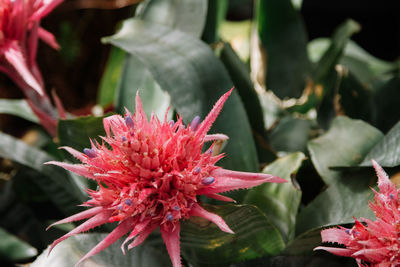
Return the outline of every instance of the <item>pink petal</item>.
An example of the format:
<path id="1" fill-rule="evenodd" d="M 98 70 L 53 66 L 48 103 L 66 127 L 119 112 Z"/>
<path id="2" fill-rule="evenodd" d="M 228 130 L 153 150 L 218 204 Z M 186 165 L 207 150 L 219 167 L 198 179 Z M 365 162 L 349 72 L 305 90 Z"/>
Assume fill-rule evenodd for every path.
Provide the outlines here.
<path id="1" fill-rule="evenodd" d="M 144 111 L 142 103 L 139 95 L 139 91 L 137 91 L 135 101 L 135 115 L 138 116 L 139 116 L 139 121 L 147 121 L 147 117 L 145 112 Z"/>
<path id="2" fill-rule="evenodd" d="M 131 240 L 137 235 L 141 232 L 147 227 L 151 220 L 149 219 L 150 220 L 146 220 L 135 225 L 135 226 L 133 230 L 130 234 L 125 240 L 121 246 L 121 250 L 123 251 L 123 254 L 125 254 L 125 244 Z"/>
<path id="3" fill-rule="evenodd" d="M 16 45 L 9 49 L 4 52 L 4 56 L 7 60 L 16 70 L 18 72 L 20 77 L 34 90 L 40 95 L 43 95 L 44 93 L 42 86 L 40 84 L 35 78 L 32 74 L 27 65 L 26 60 L 27 60 L 22 53 L 19 48 L 18 49 Z"/>
<path id="4" fill-rule="evenodd" d="M 229 197 L 217 194 L 203 194 L 206 196 L 210 198 L 211 198 L 222 201 L 229 202 L 235 202 L 235 203 L 237 202 L 233 199 Z"/>
<path id="5" fill-rule="evenodd" d="M 234 233 L 220 216 L 216 214 L 210 212 L 201 207 L 199 204 L 195 203 L 192 208 L 190 212 L 191 217 L 192 216 L 196 216 L 201 217 L 213 222 L 214 223 L 223 231 L 231 234 L 235 234 Z"/>
<path id="6" fill-rule="evenodd" d="M 62 146 L 64 147 L 59 147 L 59 149 L 63 149 L 65 150 L 74 157 L 83 162 L 85 162 L 87 158 L 87 156 L 85 154 L 78 151 L 72 148 L 67 146 Z"/>
<path id="7" fill-rule="evenodd" d="M 98 253 L 115 242 L 120 238 L 127 233 L 128 233 L 132 226 L 132 220 L 128 219 L 124 221 L 109 234 L 98 244 L 93 248 L 82 258 L 76 263 L 75 267 L 88 258 Z"/>
<path id="8" fill-rule="evenodd" d="M 29 60 L 29 64 L 32 65 L 35 61 L 37 52 L 38 40 L 38 36 L 39 22 L 34 22 L 33 25 L 30 30 L 28 42 Z"/>
<path id="9" fill-rule="evenodd" d="M 117 128 L 121 127 L 126 130 L 126 125 L 125 127 L 124 119 L 119 115 L 113 115 L 103 119 L 104 128 L 107 136 L 108 138 L 111 134 L 110 129 L 112 129 L 114 134 L 118 134 L 114 132 L 114 129 L 119 129 Z"/>
<path id="10" fill-rule="evenodd" d="M 372 160 L 372 163 L 378 177 L 378 186 L 380 190 L 380 193 L 387 195 L 390 193 L 391 193 L 396 190 L 396 189 L 392 183 L 391 182 L 387 174 L 386 173 L 378 163 L 374 160 Z"/>
<path id="11" fill-rule="evenodd" d="M 326 242 L 337 243 L 346 245 L 349 240 L 350 240 L 350 236 L 345 231 L 345 229 L 333 228 L 329 228 L 331 229 L 326 229 L 322 231 L 321 232 L 322 242 Z"/>
<path id="12" fill-rule="evenodd" d="M 60 48 L 59 44 L 57 43 L 56 39 L 53 34 L 49 32 L 41 27 L 38 30 L 38 35 L 42 41 L 43 40 L 46 43 L 51 47 L 56 50 L 59 50 Z"/>
<path id="13" fill-rule="evenodd" d="M 319 250 L 324 250 L 329 252 L 335 255 L 349 257 L 351 257 L 353 253 L 351 250 L 343 248 L 327 247 L 319 246 L 313 249 L 314 251 Z"/>
<path id="14" fill-rule="evenodd" d="M 111 213 L 110 211 L 105 211 L 101 213 L 100 213 L 89 219 L 63 236 L 53 242 L 49 250 L 49 254 L 55 246 L 62 241 L 76 234 L 87 231 L 93 228 L 103 224 L 107 223 Z"/>
<path id="15" fill-rule="evenodd" d="M 153 224 L 149 225 L 136 237 L 132 243 L 128 245 L 128 248 L 129 250 L 139 245 L 144 242 L 144 240 L 159 226 L 156 224 Z"/>
<path id="16" fill-rule="evenodd" d="M 55 225 L 63 224 L 81 220 L 91 217 L 101 212 L 104 209 L 101 207 L 96 207 L 94 208 L 88 209 L 86 210 L 71 216 L 56 222 L 47 227 L 46 230 L 47 230 Z"/>
<path id="17" fill-rule="evenodd" d="M 385 259 L 387 254 L 389 253 L 389 250 L 385 248 L 373 248 L 369 249 L 363 249 L 359 250 L 352 255 L 354 257 L 364 256 L 364 257 L 370 261 L 379 262 Z"/>
<path id="18" fill-rule="evenodd" d="M 212 134 L 210 135 L 206 135 L 204 138 L 204 142 L 207 142 L 217 140 L 225 141 L 229 139 L 230 138 L 226 135 L 222 134 Z"/>
<path id="19" fill-rule="evenodd" d="M 59 166 L 65 169 L 75 173 L 79 175 L 94 179 L 96 179 L 96 178 L 93 173 L 89 171 L 87 166 L 86 165 L 78 164 L 71 164 L 60 162 L 54 161 L 50 161 L 43 164 L 49 164 Z"/>
<path id="20" fill-rule="evenodd" d="M 230 90 L 222 96 L 221 96 L 207 116 L 200 125 L 197 130 L 196 135 L 197 136 L 205 136 L 206 134 L 210 129 L 212 125 L 216 119 L 222 108 L 224 104 L 232 92 L 234 88 Z"/>
<path id="21" fill-rule="evenodd" d="M 49 14 L 56 6 L 63 2 L 63 0 L 47 0 L 49 1 L 45 1 L 45 3 L 37 10 L 35 12 L 30 18 L 31 21 L 38 21 Z"/>
<path id="22" fill-rule="evenodd" d="M 210 173 L 211 176 L 215 177 L 215 182 L 197 191 L 198 194 L 206 194 L 219 193 L 238 189 L 242 189 L 249 188 L 260 185 L 266 182 L 270 182 L 281 183 L 287 182 L 286 180 L 269 174 L 255 173 L 239 172 L 222 169 L 221 168 L 215 170 Z"/>
<path id="23" fill-rule="evenodd" d="M 214 170 L 211 174 L 211 175 L 216 176 L 222 176 L 239 179 L 244 180 L 252 181 L 256 180 L 268 182 L 282 183 L 286 183 L 288 181 L 284 179 L 270 174 L 258 173 L 244 172 L 228 170 L 220 168 Z"/>
<path id="24" fill-rule="evenodd" d="M 65 119 L 67 118 L 67 114 L 61 100 L 56 93 L 54 89 L 53 89 L 51 93 L 52 93 L 52 97 L 56 106 L 58 112 L 61 119 Z"/>
<path id="25" fill-rule="evenodd" d="M 171 259 L 173 266 L 174 267 L 181 267 L 180 248 L 180 226 L 179 221 L 175 226 L 174 230 L 172 231 L 168 231 L 163 229 L 163 227 L 160 228 L 160 231 L 165 244 L 166 244 L 167 250 Z"/>

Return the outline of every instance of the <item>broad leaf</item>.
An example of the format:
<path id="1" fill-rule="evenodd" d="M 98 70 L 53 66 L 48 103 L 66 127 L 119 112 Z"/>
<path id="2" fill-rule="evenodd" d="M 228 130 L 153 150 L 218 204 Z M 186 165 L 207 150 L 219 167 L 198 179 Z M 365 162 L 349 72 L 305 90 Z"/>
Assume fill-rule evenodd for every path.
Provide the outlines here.
<path id="1" fill-rule="evenodd" d="M 305 156 L 302 152 L 297 152 L 276 160 L 272 163 L 263 169 L 263 173 L 267 173 L 275 175 L 288 180 L 288 183 L 282 184 L 266 183 L 251 190 L 247 193 L 244 202 L 248 204 L 252 204 L 261 209 L 280 232 L 283 238 L 286 242 L 294 237 L 295 229 L 296 217 L 300 203 L 302 194 L 297 182 L 291 180 L 292 175 L 295 175 L 300 167 Z"/>
<path id="2" fill-rule="evenodd" d="M 98 94 L 97 103 L 102 106 L 106 106 L 113 103 L 115 96 L 115 92 L 122 72 L 122 68 L 125 56 L 125 52 L 117 47 L 113 47 L 110 52 L 106 68 L 102 77 Z"/>
<path id="3" fill-rule="evenodd" d="M 166 92 L 162 90 L 149 71 L 149 70 L 144 67 L 143 63 L 136 58 L 128 54 L 125 59 L 123 70 L 117 90 L 116 103 L 116 108 L 117 112 L 123 114 L 126 108 L 132 112 L 134 112 L 135 105 L 135 97 L 137 93 L 139 93 L 145 112 L 149 116 L 154 112 L 160 119 L 164 119 L 164 115 L 171 103 L 170 96 Z"/>
<path id="4" fill-rule="evenodd" d="M 391 74 L 391 72 L 395 70 L 396 64 L 384 61 L 373 56 L 366 51 L 352 40 L 349 40 L 345 46 L 342 57 L 339 60 L 339 64 L 345 66 L 364 84 L 368 84 L 372 85 L 376 83 L 378 78 L 379 79 L 385 78 Z M 309 57 L 312 62 L 318 62 L 331 45 L 331 41 L 327 38 L 318 38 L 309 42 L 307 48 Z"/>
<path id="5" fill-rule="evenodd" d="M 88 259 L 80 265 L 85 266 L 107 267 L 112 266 L 125 266 L 146 267 L 151 266 L 158 267 L 171 266 L 170 260 L 164 248 L 160 250 L 160 246 L 151 246 L 146 243 L 127 252 L 124 256 L 121 250 L 122 239 L 121 239 L 99 253 Z M 29 266 L 34 267 L 46 267 L 50 266 L 65 267 L 73 266 L 92 248 L 100 242 L 106 237 L 106 234 L 81 234 L 71 237 L 57 245 L 49 255 L 49 249 L 47 249 Z"/>
<path id="6" fill-rule="evenodd" d="M 321 244 L 322 240 L 321 239 L 321 231 L 325 228 L 319 227 L 318 228 L 312 229 L 299 235 L 293 240 L 289 242 L 282 254 L 287 255 L 307 255 L 313 254 L 313 248 L 314 248 Z"/>
<path id="7" fill-rule="evenodd" d="M 219 37 L 219 29 L 221 24 L 225 18 L 228 9 L 229 1 L 227 0 L 217 0 L 219 1 L 212 0 L 208 0 L 208 5 L 206 21 L 201 39 L 208 43 L 214 43 L 218 41 Z"/>
<path id="8" fill-rule="evenodd" d="M 19 261 L 33 257 L 38 253 L 36 249 L 20 239 L 4 230 L 4 229 L 0 228 L 0 258 L 4 259 L 11 262 Z"/>
<path id="9" fill-rule="evenodd" d="M 301 234 L 313 228 L 324 227 L 332 225 L 354 223 L 354 217 L 360 218 L 361 217 L 373 219 L 374 217 L 373 213 L 369 207 L 368 202 L 373 199 L 374 194 L 370 187 L 376 184 L 376 175 L 372 169 L 362 169 L 355 172 L 341 172 L 339 177 L 335 178 L 335 183 L 331 185 L 323 192 L 319 195 L 303 209 L 302 209 L 297 218 L 296 230 L 296 234 Z M 351 163 L 350 158 L 347 162 Z"/>
<path id="10" fill-rule="evenodd" d="M 260 257 L 267 254 L 271 255 L 275 255 L 281 251 L 284 247 L 284 243 L 278 231 L 269 221 L 262 212 L 252 205 L 226 205 L 222 206 L 205 206 L 208 210 L 221 216 L 229 226 L 236 234 L 228 234 L 222 231 L 214 224 L 206 220 L 199 217 L 193 217 L 189 220 L 182 223 L 181 241 L 183 257 L 196 266 L 218 266 L 247 259 Z"/>
<path id="11" fill-rule="evenodd" d="M 6 134 L 0 133 L 0 156 L 6 158 L 33 169 L 41 174 L 37 176 L 34 180 L 57 206 L 62 211 L 67 215 L 74 213 L 78 210 L 76 205 L 81 203 L 86 198 L 81 190 L 71 179 L 67 172 L 58 167 L 49 165 L 44 165 L 44 163 L 55 159 L 45 152 L 30 146 L 15 138 Z"/>
<path id="12" fill-rule="evenodd" d="M 105 132 L 103 124 L 103 119 L 105 116 L 100 117 L 88 116 L 86 117 L 81 117 L 73 119 L 64 120 L 60 120 L 58 126 L 58 137 L 62 146 L 69 146 L 77 150 L 81 151 L 85 148 L 91 147 L 90 139 L 95 139 L 100 140 L 99 136 L 105 136 Z"/>
<path id="13" fill-rule="evenodd" d="M 285 116 L 278 122 L 276 126 L 271 132 L 269 136 L 271 147 L 276 151 L 294 152 L 299 151 L 306 152 L 306 146 L 309 139 L 310 133 L 312 127 L 315 122 L 307 119 L 296 118 L 292 116 Z"/>
<path id="14" fill-rule="evenodd" d="M 368 152 L 382 139 L 383 135 L 380 131 L 365 122 L 358 120 L 353 120 L 346 117 L 337 117 L 333 122 L 331 128 L 324 135 L 312 140 L 308 144 L 308 149 L 310 153 L 313 164 L 324 182 L 328 185 L 337 183 L 337 180 L 341 175 L 340 171 L 331 170 L 329 167 L 336 166 L 357 166 L 363 159 Z"/>
<path id="15" fill-rule="evenodd" d="M 338 83 L 338 91 L 335 97 L 335 108 L 337 113 L 343 114 L 354 119 L 359 119 L 363 120 L 367 122 L 372 122 L 373 114 L 373 109 L 372 90 L 360 82 L 353 73 L 344 67 L 337 73 L 340 75 Z"/>
<path id="16" fill-rule="evenodd" d="M 220 54 L 220 58 L 233 81 L 236 88 L 245 107 L 248 118 L 253 132 L 253 136 L 255 136 L 256 146 L 258 152 L 258 156 L 261 162 L 268 162 L 273 160 L 276 156 L 269 150 L 265 149 L 264 143 L 268 143 L 268 137 L 264 126 L 263 113 L 261 106 L 260 101 L 252 83 L 248 67 L 244 64 L 229 44 L 225 42 Z"/>
<path id="17" fill-rule="evenodd" d="M 148 22 L 155 24 L 158 24 L 166 26 L 172 29 L 178 30 L 192 35 L 199 38 L 203 31 L 203 28 L 206 22 L 207 4 L 208 0 L 152 0 L 150 1 L 145 1 L 137 8 L 136 17 Z"/>
<path id="18" fill-rule="evenodd" d="M 38 118 L 36 117 L 31 109 L 25 100 L 5 99 L 0 99 L 0 114 L 5 114 L 14 115 L 35 123 L 38 123 Z"/>
<path id="19" fill-rule="evenodd" d="M 397 64 L 384 61 L 373 56 L 366 51 L 356 43 L 350 40 L 346 46 L 344 52 L 344 56 L 341 58 L 340 63 L 348 67 L 362 83 L 375 84 L 377 79 L 385 78 L 391 75 L 391 72 L 395 70 Z"/>
<path id="20" fill-rule="evenodd" d="M 221 95 L 232 87 L 232 82 L 222 64 L 214 55 L 208 46 L 188 34 L 158 25 L 135 19 L 125 20 L 120 32 L 104 40 L 129 52 L 147 67 L 163 90 L 167 91 L 171 97 L 172 106 L 188 121 L 198 115 L 204 118 L 214 103 Z M 220 162 L 229 169 L 238 169 L 250 171 L 257 170 L 257 159 L 248 121 L 242 104 L 235 91 L 225 105 L 223 110 L 214 125 L 212 132 L 222 132 L 229 136 L 230 140 L 225 150 L 229 156 Z M 237 126 L 240 121 L 240 127 Z"/>
<path id="21" fill-rule="evenodd" d="M 271 267 L 299 267 L 297 266 L 306 267 L 322 267 L 320 266 L 329 267 L 357 267 L 356 261 L 354 259 L 347 257 L 339 257 L 328 253 L 323 251 L 318 251 L 311 255 L 282 255 L 271 257 L 267 257 L 259 259 L 248 261 L 242 263 L 231 265 L 229 267 L 244 267 L 253 266 L 262 267 L 266 266 Z"/>
<path id="22" fill-rule="evenodd" d="M 386 132 L 390 129 L 397 123 L 400 118 L 400 110 L 398 106 L 400 95 L 400 74 L 399 74 L 384 82 L 379 86 L 375 90 L 373 98 L 375 103 L 376 111 L 375 126 L 384 132 Z"/>
<path id="23" fill-rule="evenodd" d="M 324 77 L 330 73 L 334 68 L 340 59 L 343 53 L 344 48 L 352 35 L 360 30 L 360 25 L 352 20 L 348 20 L 343 23 L 337 28 L 332 37 L 330 45 L 319 61 L 316 65 L 314 69 L 313 78 L 314 81 L 319 83 L 323 81 Z"/>
<path id="24" fill-rule="evenodd" d="M 394 167 L 400 165 L 400 155 L 399 151 L 400 143 L 400 121 L 384 136 L 385 137 L 379 141 L 371 150 L 366 156 L 363 161 L 360 165 L 363 166 L 372 166 L 371 160 L 373 159 L 377 161 L 381 166 L 386 167 Z"/>
<path id="25" fill-rule="evenodd" d="M 266 67 L 267 71 L 266 84 L 267 88 L 273 91 L 278 97 L 283 98 L 299 97 L 303 90 L 307 76 L 309 75 L 309 63 L 306 48 L 306 35 L 303 23 L 300 14 L 294 8 L 290 0 L 274 0 L 262 1 L 258 1 L 257 16 L 259 36 L 266 53 L 267 66 Z"/>

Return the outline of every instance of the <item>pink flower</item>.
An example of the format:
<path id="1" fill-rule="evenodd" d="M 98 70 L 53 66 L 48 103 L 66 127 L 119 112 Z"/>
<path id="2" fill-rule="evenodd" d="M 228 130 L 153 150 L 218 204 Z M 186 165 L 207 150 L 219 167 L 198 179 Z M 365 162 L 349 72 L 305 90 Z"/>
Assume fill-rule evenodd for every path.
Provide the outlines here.
<path id="1" fill-rule="evenodd" d="M 123 118 L 117 114 L 103 119 L 107 137 L 102 138 L 107 144 L 92 143 L 92 147 L 81 153 L 69 147 L 63 147 L 83 163 L 77 165 L 58 162 L 49 162 L 96 181 L 100 188 L 96 191 L 89 191 L 91 199 L 85 203 L 90 209 L 57 222 L 52 225 L 87 219 L 88 220 L 53 243 L 51 249 L 60 242 L 71 236 L 109 222 L 118 222 L 118 226 L 101 242 L 83 257 L 76 265 L 102 250 L 129 232 L 128 236 L 122 246 L 123 253 L 126 242 L 130 242 L 128 249 L 139 246 L 158 226 L 174 266 L 181 266 L 180 251 L 180 221 L 193 216 L 203 217 L 213 222 L 224 232 L 234 233 L 221 217 L 206 210 L 199 205 L 196 195 L 203 195 L 223 201 L 234 201 L 218 193 L 241 188 L 249 188 L 267 182 L 286 183 L 285 179 L 266 174 L 249 173 L 226 170 L 215 165 L 224 155 L 213 155 L 212 146 L 202 154 L 202 149 L 205 142 L 216 140 L 227 140 L 227 136 L 222 134 L 206 135 L 232 91 L 232 89 L 220 98 L 203 122 L 196 116 L 187 128 L 179 117 L 177 121 L 167 121 L 161 122 L 154 114 L 148 122 L 142 107 L 140 96 L 136 95 L 136 111 L 133 117 L 128 110 Z"/>
<path id="2" fill-rule="evenodd" d="M 392 184 L 387 175 L 377 162 L 372 161 L 378 177 L 378 182 L 379 192 L 375 192 L 374 202 L 369 204 L 370 208 L 374 211 L 376 217 L 375 221 L 363 218 L 364 224 L 355 219 L 355 224 L 350 230 L 343 227 L 326 229 L 321 232 L 322 241 L 341 244 L 346 248 L 324 247 L 320 246 L 313 250 L 323 249 L 336 255 L 351 257 L 355 258 L 359 266 L 383 267 L 400 266 L 400 204 L 399 195 L 400 189 L 398 189 Z"/>
<path id="3" fill-rule="evenodd" d="M 4 72 L 8 75 L 24 90 L 25 94 L 29 94 L 29 89 L 33 89 L 40 95 L 44 94 L 42 77 L 35 60 L 37 49 L 38 37 L 43 40 L 55 49 L 59 48 L 54 36 L 39 26 L 41 19 L 64 0 L 0 0 L 0 71 Z"/>

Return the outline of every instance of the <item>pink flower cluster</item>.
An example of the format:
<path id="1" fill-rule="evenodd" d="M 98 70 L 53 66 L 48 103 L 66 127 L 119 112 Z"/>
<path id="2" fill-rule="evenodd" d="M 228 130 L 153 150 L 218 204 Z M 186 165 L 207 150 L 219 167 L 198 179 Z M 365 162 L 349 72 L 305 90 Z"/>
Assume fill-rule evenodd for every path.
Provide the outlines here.
<path id="1" fill-rule="evenodd" d="M 0 71 L 4 72 L 12 78 L 22 89 L 31 88 L 41 95 L 44 95 L 43 87 L 43 83 L 41 75 L 35 60 L 36 57 L 38 37 L 57 50 L 59 47 L 53 35 L 40 27 L 40 20 L 44 17 L 64 0 L 0 0 Z"/>
<path id="2" fill-rule="evenodd" d="M 46 93 L 42 76 L 36 61 L 36 56 L 39 38 L 55 49 L 59 48 L 54 36 L 40 26 L 40 21 L 44 17 L 64 0 L 0 0 L 0 71 L 8 75 L 23 91 L 32 110 L 38 118 L 41 124 L 52 136 L 56 136 L 57 121 L 58 117 L 65 117 L 65 112 L 59 99 L 54 92 L 53 97 L 58 111 L 58 115 Z"/>
<path id="3" fill-rule="evenodd" d="M 100 188 L 96 191 L 88 191 L 91 199 L 84 204 L 91 208 L 52 225 L 87 219 L 88 220 L 54 242 L 50 248 L 69 237 L 106 223 L 118 222 L 118 226 L 102 241 L 84 256 L 77 264 L 102 250 L 126 234 L 130 233 L 121 247 L 125 253 L 124 247 L 129 241 L 128 250 L 142 243 L 150 233 L 159 228 L 174 267 L 181 266 L 180 251 L 180 221 L 193 216 L 199 216 L 214 222 L 221 230 L 230 233 L 234 233 L 221 217 L 206 210 L 199 204 L 197 196 L 202 195 L 224 201 L 234 201 L 230 198 L 217 193 L 256 186 L 266 182 L 286 183 L 286 180 L 268 174 L 239 172 L 224 169 L 215 165 L 223 156 L 222 154 L 213 155 L 212 146 L 203 153 L 204 142 L 229 139 L 225 134 L 206 135 L 232 91 L 232 89 L 220 98 L 202 123 L 199 117 L 195 117 L 189 126 L 185 126 L 180 117 L 176 122 L 172 121 L 168 122 L 166 114 L 163 123 L 154 114 L 149 121 L 144 113 L 140 97 L 136 96 L 136 111 L 133 116 L 128 110 L 124 116 L 114 115 L 103 119 L 106 133 L 103 144 L 93 143 L 91 148 L 86 148 L 82 153 L 69 147 L 63 147 L 83 164 L 71 164 L 59 162 L 49 162 L 96 181 Z"/>
<path id="4" fill-rule="evenodd" d="M 355 219 L 355 224 L 350 230 L 343 227 L 326 229 L 321 232 L 322 242 L 328 242 L 342 244 L 345 248 L 326 247 L 322 246 L 315 248 L 314 250 L 322 249 L 339 256 L 345 256 L 355 258 L 359 266 L 384 267 L 400 266 L 400 202 L 399 197 L 400 189 L 396 189 L 395 185 L 392 184 L 384 170 L 374 160 L 372 162 L 378 177 L 378 182 L 379 192 L 375 192 L 374 202 L 369 204 L 370 208 L 374 211 L 377 220 L 373 221 L 368 219 L 362 218 L 363 223 Z"/>

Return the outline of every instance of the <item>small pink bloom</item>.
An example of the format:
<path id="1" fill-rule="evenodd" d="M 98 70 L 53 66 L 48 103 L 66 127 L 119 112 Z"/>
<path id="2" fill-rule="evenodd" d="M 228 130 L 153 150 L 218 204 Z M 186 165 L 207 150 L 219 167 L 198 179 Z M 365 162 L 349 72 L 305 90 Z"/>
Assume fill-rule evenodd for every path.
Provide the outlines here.
<path id="1" fill-rule="evenodd" d="M 12 78 L 25 92 L 30 89 L 34 90 L 40 95 L 44 94 L 42 77 L 35 60 L 37 48 L 38 38 L 40 38 L 54 48 L 58 49 L 59 47 L 53 35 L 39 26 L 41 19 L 64 0 L 0 0 L 0 71 L 4 72 Z"/>
<path id="2" fill-rule="evenodd" d="M 133 116 L 128 110 L 124 117 L 116 115 L 105 118 L 103 123 L 107 134 L 103 139 L 107 145 L 94 143 L 82 153 L 69 147 L 63 147 L 83 164 L 71 164 L 59 162 L 49 162 L 96 181 L 100 188 L 96 191 L 89 191 L 91 199 L 85 203 L 90 209 L 57 222 L 52 225 L 87 219 L 87 221 L 54 242 L 51 248 L 71 236 L 109 222 L 118 222 L 118 226 L 101 242 L 83 257 L 77 264 L 92 256 L 130 232 L 122 246 L 123 253 L 126 244 L 130 242 L 128 249 L 140 245 L 152 231 L 159 227 L 174 267 L 181 266 L 180 251 L 180 221 L 196 215 L 214 222 L 223 232 L 234 233 L 221 217 L 206 210 L 198 203 L 197 194 L 225 201 L 234 201 L 230 198 L 217 194 L 231 190 L 256 186 L 266 182 L 286 183 L 286 180 L 267 174 L 249 173 L 226 170 L 215 165 L 224 155 L 213 155 L 209 149 L 202 153 L 204 142 L 211 140 L 226 140 L 227 136 L 222 134 L 206 135 L 232 91 L 232 89 L 220 98 L 203 122 L 197 116 L 187 128 L 179 117 L 176 122 L 165 119 L 162 123 L 154 114 L 148 122 L 140 98 L 136 95 L 136 111 Z"/>
<path id="3" fill-rule="evenodd" d="M 351 257 L 355 258 L 359 266 L 383 267 L 400 266 L 400 202 L 399 197 L 400 189 L 396 189 L 395 185 L 392 184 L 387 175 L 378 163 L 373 160 L 372 162 L 378 177 L 378 182 L 379 192 L 375 192 L 374 202 L 370 203 L 369 205 L 376 215 L 376 220 L 374 221 L 368 219 L 362 218 L 363 224 L 355 219 L 355 224 L 350 230 L 342 227 L 323 230 L 321 234 L 323 242 L 328 242 L 342 244 L 344 248 L 327 247 L 319 246 L 313 250 L 323 249 L 336 255 Z"/>

